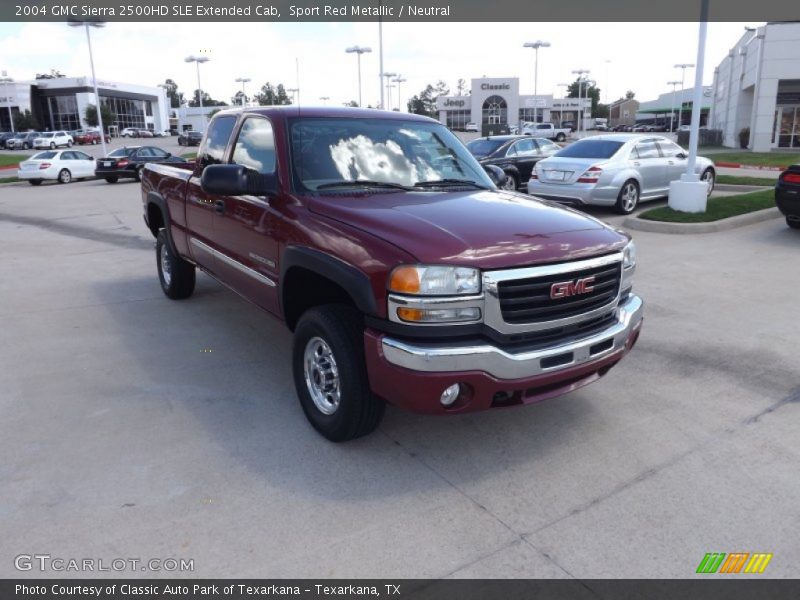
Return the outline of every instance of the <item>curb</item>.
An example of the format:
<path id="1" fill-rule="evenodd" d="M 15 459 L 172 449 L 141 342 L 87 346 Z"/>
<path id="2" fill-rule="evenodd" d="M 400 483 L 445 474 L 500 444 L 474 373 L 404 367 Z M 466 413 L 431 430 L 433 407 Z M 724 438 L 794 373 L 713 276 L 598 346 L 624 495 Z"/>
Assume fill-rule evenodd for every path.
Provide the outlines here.
<path id="1" fill-rule="evenodd" d="M 736 192 L 747 193 L 767 190 L 772 189 L 776 186 L 772 185 L 751 185 L 729 184 L 716 183 L 714 190 L 722 192 Z"/>
<path id="2" fill-rule="evenodd" d="M 752 165 L 747 165 L 745 164 L 713 161 L 715 166 L 723 168 L 732 168 L 767 171 L 783 171 L 789 168 L 789 165 L 783 166 L 774 166 Z"/>
<path id="3" fill-rule="evenodd" d="M 721 232 L 761 222 L 780 217 L 780 212 L 777 207 L 774 207 L 706 223 L 676 223 L 646 220 L 636 217 L 628 217 L 623 223 L 623 227 L 639 231 L 673 234 L 697 234 Z"/>

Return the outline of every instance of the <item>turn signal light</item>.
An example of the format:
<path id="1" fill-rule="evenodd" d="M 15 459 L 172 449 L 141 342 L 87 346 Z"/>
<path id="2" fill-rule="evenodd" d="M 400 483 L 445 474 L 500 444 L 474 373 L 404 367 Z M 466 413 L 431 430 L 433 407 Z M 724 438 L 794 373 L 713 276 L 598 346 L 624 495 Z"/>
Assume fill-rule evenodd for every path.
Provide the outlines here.
<path id="1" fill-rule="evenodd" d="M 395 292 L 402 293 L 417 294 L 420 290 L 420 283 L 419 274 L 416 267 L 397 267 L 392 273 L 389 288 Z"/>
<path id="2" fill-rule="evenodd" d="M 581 175 L 577 182 L 582 183 L 597 183 L 598 180 L 602 172 L 602 169 L 598 167 L 591 167 Z"/>

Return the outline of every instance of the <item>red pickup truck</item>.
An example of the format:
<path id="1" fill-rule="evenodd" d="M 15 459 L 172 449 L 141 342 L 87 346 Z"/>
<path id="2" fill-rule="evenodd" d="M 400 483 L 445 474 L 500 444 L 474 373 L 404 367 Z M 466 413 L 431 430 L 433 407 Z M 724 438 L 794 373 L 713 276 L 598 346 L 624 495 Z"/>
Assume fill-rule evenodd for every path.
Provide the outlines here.
<path id="1" fill-rule="evenodd" d="M 281 320 L 294 332 L 293 373 L 300 403 L 311 424 L 328 439 L 342 441 L 370 433 L 380 422 L 386 402 L 417 412 L 447 414 L 527 404 L 572 391 L 603 376 L 634 346 L 642 324 L 643 302 L 631 292 L 637 255 L 630 237 L 582 213 L 499 188 L 505 176 L 496 166 L 483 168 L 444 125 L 419 115 L 358 109 L 273 107 L 219 112 L 211 119 L 194 164 L 147 164 L 140 179 L 145 221 L 156 240 L 157 273 L 166 296 L 178 300 L 192 295 L 197 267 Z"/>

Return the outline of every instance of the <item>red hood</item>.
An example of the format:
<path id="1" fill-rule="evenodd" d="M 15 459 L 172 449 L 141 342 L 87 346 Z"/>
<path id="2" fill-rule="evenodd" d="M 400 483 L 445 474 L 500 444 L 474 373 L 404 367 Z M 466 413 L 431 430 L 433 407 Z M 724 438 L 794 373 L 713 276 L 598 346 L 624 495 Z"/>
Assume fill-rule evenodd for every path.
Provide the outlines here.
<path id="1" fill-rule="evenodd" d="M 415 256 L 420 263 L 467 265 L 487 269 L 515 267 L 588 257 L 622 248 L 627 241 L 626 237 L 595 219 L 577 211 L 517 194 L 488 191 L 459 192 L 421 192 L 372 194 L 368 193 L 328 194 L 306 198 L 308 207 L 313 212 L 363 230 L 387 241 Z"/>

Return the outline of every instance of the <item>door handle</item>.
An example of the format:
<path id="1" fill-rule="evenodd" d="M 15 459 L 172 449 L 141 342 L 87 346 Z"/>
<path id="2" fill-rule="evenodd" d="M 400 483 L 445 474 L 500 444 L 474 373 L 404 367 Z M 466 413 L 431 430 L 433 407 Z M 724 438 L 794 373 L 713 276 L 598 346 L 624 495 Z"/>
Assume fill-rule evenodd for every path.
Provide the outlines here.
<path id="1" fill-rule="evenodd" d="M 673 165 L 675 164 L 673 160 L 669 160 L 668 163 L 669 165 Z"/>
<path id="2" fill-rule="evenodd" d="M 222 200 L 218 200 L 214 202 L 214 209 L 216 213 L 221 215 L 224 214 L 225 210 L 225 202 Z"/>
<path id="3" fill-rule="evenodd" d="M 638 161 L 634 161 L 633 165 L 639 167 L 641 163 Z"/>

